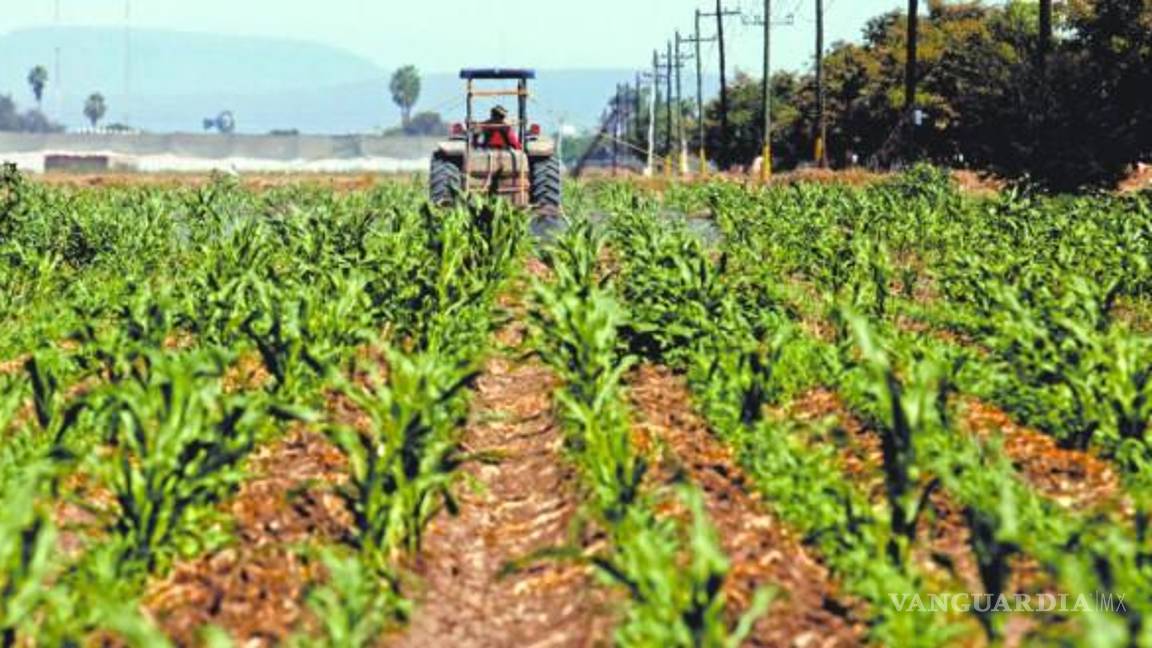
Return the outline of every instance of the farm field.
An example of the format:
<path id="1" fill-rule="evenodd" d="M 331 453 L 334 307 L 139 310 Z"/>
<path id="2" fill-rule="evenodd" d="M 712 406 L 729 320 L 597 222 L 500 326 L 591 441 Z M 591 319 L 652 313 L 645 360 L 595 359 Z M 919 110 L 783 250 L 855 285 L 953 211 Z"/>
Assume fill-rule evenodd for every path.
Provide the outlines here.
<path id="1" fill-rule="evenodd" d="M 421 185 L 402 180 L 337 182 L 41 183 L 7 170 L 0 181 L 0 629 L 4 645 L 257 646 L 734 646 L 1152 645 L 1152 436 L 1152 196 L 1039 197 L 1010 191 L 965 193 L 944 173 L 924 167 L 854 186 L 809 182 L 760 189 L 729 182 L 647 187 L 604 179 L 569 187 L 566 227 L 538 236 L 525 215 L 497 202 L 431 208 Z"/>

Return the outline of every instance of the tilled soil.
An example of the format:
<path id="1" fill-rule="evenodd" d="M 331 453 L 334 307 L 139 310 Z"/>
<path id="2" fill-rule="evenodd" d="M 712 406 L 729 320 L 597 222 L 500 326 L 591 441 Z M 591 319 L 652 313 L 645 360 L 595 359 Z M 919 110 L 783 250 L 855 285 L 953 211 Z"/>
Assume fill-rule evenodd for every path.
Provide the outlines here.
<path id="1" fill-rule="evenodd" d="M 1005 434 L 1005 452 L 1021 472 L 1021 477 L 1045 496 L 1057 499 L 1062 494 L 1106 493 L 1112 485 L 1106 467 L 1084 453 L 1066 453 L 1039 439 L 1040 433 L 1016 426 L 1001 412 L 970 399 L 964 402 L 964 430 L 982 437 L 995 433 Z M 984 592 L 984 587 L 971 543 L 971 533 L 965 520 L 963 507 L 946 491 L 937 490 L 929 497 L 930 509 L 920 518 L 913 558 L 926 573 L 945 585 L 950 581 L 969 592 Z M 876 503 L 884 497 L 881 442 L 876 432 L 854 417 L 836 393 L 823 389 L 816 389 L 796 399 L 787 410 L 775 414 L 808 421 L 835 419 L 837 431 L 847 437 L 834 439 L 842 469 Z M 1031 557 L 1018 555 L 1011 559 L 1012 576 L 1006 586 L 1009 592 L 1034 593 L 1051 592 L 1051 579 Z M 1035 619 L 1015 614 L 1005 624 L 1005 645 L 1018 646 L 1036 626 Z M 1061 473 L 1078 474 L 1087 481 L 1079 488 L 1070 484 L 1060 487 Z"/>
<path id="2" fill-rule="evenodd" d="M 1124 494 L 1118 474 L 1108 462 L 1087 452 L 1059 448 L 1054 437 L 1018 424 L 1004 411 L 987 403 L 971 398 L 964 401 L 964 424 L 968 430 L 982 437 L 998 434 L 1003 437 L 1003 450 L 1026 481 L 1041 494 L 1075 510 L 1098 510 L 1124 506 Z"/>
<path id="3" fill-rule="evenodd" d="M 1003 450 L 1026 481 L 1044 496 L 1070 508 L 1099 510 L 1120 509 L 1126 512 L 1130 507 L 1124 496 L 1118 474 L 1107 462 L 1088 452 L 1059 448 L 1055 439 L 1039 431 L 1016 423 L 1010 415 L 996 406 L 972 397 L 962 399 L 964 430 L 983 438 L 999 434 L 1004 440 Z M 974 350 L 983 356 L 989 352 L 972 338 L 916 320 L 901 316 L 897 324 L 903 330 L 926 334 L 950 344 Z"/>
<path id="4" fill-rule="evenodd" d="M 762 587 L 776 588 L 778 595 L 767 614 L 756 626 L 750 644 L 760 646 L 856 646 L 864 642 L 865 629 L 859 604 L 846 598 L 827 572 L 787 527 L 772 515 L 751 488 L 727 447 L 712 435 L 707 426 L 692 409 L 691 398 L 682 379 L 667 369 L 643 366 L 630 377 L 631 396 L 639 424 L 646 428 L 645 433 L 666 444 L 682 471 L 703 490 L 706 508 L 732 566 L 725 591 L 730 613 L 737 616 L 749 605 L 756 590 Z"/>
<path id="5" fill-rule="evenodd" d="M 506 566 L 543 549 L 559 547 L 570 541 L 570 528 L 580 503 L 577 476 L 562 458 L 562 432 L 552 414 L 552 392 L 556 382 L 550 371 L 535 363 L 517 363 L 499 358 L 491 360 L 479 382 L 473 413 L 463 439 L 466 451 L 490 457 L 492 461 L 469 463 L 459 494 L 460 510 L 456 517 L 443 512 L 431 523 L 412 569 L 422 585 L 409 629 L 388 644 L 416 648 L 431 646 L 588 646 L 608 644 L 613 621 L 607 593 L 596 585 L 588 568 L 551 560 L 531 563 L 529 567 L 502 578 Z"/>
<path id="6" fill-rule="evenodd" d="M 323 577 L 297 549 L 300 543 L 325 540 L 331 542 L 346 538 L 351 531 L 351 516 L 330 486 L 341 481 L 345 458 L 322 436 L 300 428 L 281 441 L 257 451 L 249 466 L 253 477 L 244 484 L 229 508 L 236 520 L 238 541 L 235 545 L 191 561 L 179 563 L 166 579 L 153 585 L 145 597 L 145 608 L 167 634 L 180 645 L 201 645 L 203 628 L 212 624 L 226 631 L 242 646 L 269 646 L 282 644 L 306 619 L 305 597 L 308 586 Z"/>

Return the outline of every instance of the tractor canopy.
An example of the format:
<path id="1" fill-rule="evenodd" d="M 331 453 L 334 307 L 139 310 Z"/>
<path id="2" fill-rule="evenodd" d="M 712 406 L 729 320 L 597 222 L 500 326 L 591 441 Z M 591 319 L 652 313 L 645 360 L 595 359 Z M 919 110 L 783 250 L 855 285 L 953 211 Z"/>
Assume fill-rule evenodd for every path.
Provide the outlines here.
<path id="1" fill-rule="evenodd" d="M 509 79 L 524 80 L 533 80 L 537 77 L 535 70 L 527 69 L 514 69 L 486 68 L 484 69 L 463 69 L 460 73 L 460 78 L 464 80 L 505 80 Z"/>

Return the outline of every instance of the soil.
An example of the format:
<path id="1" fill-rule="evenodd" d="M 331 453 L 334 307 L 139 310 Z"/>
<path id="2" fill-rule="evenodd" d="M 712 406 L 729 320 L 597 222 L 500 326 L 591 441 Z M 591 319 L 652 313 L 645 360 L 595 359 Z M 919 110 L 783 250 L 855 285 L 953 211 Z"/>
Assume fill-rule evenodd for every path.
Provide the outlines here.
<path id="1" fill-rule="evenodd" d="M 142 172 L 111 172 L 91 174 L 53 172 L 34 176 L 34 181 L 53 186 L 84 189 L 96 189 L 138 187 L 178 188 L 201 187 L 211 182 L 213 174 L 198 172 L 181 173 L 169 172 L 148 173 Z M 282 187 L 312 187 L 333 189 L 342 192 L 362 191 L 372 188 L 384 180 L 410 179 L 414 174 L 332 173 L 302 173 L 245 173 L 236 177 L 239 183 L 247 189 L 261 191 Z"/>
<path id="2" fill-rule="evenodd" d="M 212 554 L 177 564 L 165 580 L 153 583 L 145 597 L 145 608 L 166 634 L 180 645 L 200 645 L 203 628 L 212 624 L 228 632 L 239 645 L 256 647 L 282 644 L 307 618 L 305 597 L 308 587 L 324 576 L 299 550 L 300 544 L 319 541 L 335 542 L 347 538 L 351 531 L 351 516 L 330 486 L 341 481 L 345 464 L 343 455 L 322 436 L 300 427 L 281 441 L 257 451 L 248 468 L 253 477 L 244 484 L 229 508 L 236 521 L 236 543 Z"/>
<path id="3" fill-rule="evenodd" d="M 1067 484 L 1059 486 L 1058 474 L 1080 474 L 1089 481 L 1077 495 L 1087 498 L 1099 497 L 1111 487 L 1109 481 L 1115 478 L 1099 460 L 1089 461 L 1084 453 L 1068 453 L 1055 448 L 1051 438 L 1015 425 L 1002 413 L 970 399 L 962 403 L 966 429 L 984 438 L 998 430 L 1006 435 L 1005 451 L 1025 479 L 1042 494 L 1059 500 L 1061 492 L 1067 495 L 1078 490 Z M 947 589 L 980 593 L 984 590 L 963 509 L 947 492 L 937 490 L 929 498 L 929 508 L 919 521 L 913 560 Z M 869 494 L 871 501 L 878 502 L 884 497 L 881 442 L 876 433 L 852 415 L 836 393 L 817 388 L 794 401 L 786 412 L 775 413 L 793 419 L 815 421 L 830 418 L 836 420 L 836 428 L 844 437 L 831 440 L 838 447 L 842 471 Z M 1007 592 L 1053 593 L 1051 579 L 1034 559 L 1025 556 L 1011 558 L 1011 578 L 1006 588 Z M 1005 623 L 1005 645 L 1019 646 L 1036 626 L 1036 619 L 1015 614 Z"/>
<path id="4" fill-rule="evenodd" d="M 860 646 L 865 634 L 861 604 L 846 598 L 821 564 L 805 548 L 794 533 L 774 517 L 750 487 L 750 482 L 737 465 L 728 448 L 711 434 L 707 426 L 692 409 L 691 398 L 683 379 L 666 369 L 643 366 L 630 377 L 631 398 L 642 433 L 666 444 L 676 465 L 661 468 L 670 479 L 682 471 L 703 490 L 706 508 L 732 566 L 725 589 L 729 613 L 737 617 L 750 603 L 756 590 L 762 587 L 777 588 L 779 596 L 755 628 L 750 644 L 761 646 Z"/>
<path id="5" fill-rule="evenodd" d="M 1152 164 L 1139 163 L 1132 172 L 1120 185 L 1120 191 L 1126 193 L 1152 190 Z"/>
<path id="6" fill-rule="evenodd" d="M 1003 410 L 973 398 L 963 402 L 964 422 L 965 428 L 982 437 L 998 434 L 1003 437 L 1003 449 L 1023 478 L 1042 495 L 1074 510 L 1104 510 L 1117 507 L 1128 508 L 1119 476 L 1108 462 L 1087 452 L 1059 448 L 1054 437 L 1018 424 Z"/>
<path id="7" fill-rule="evenodd" d="M 610 644 L 613 621 L 609 594 L 595 583 L 589 568 L 555 560 L 532 561 L 523 569 L 502 577 L 505 567 L 538 551 L 570 544 L 570 529 L 580 505 L 578 477 L 562 456 L 562 432 L 552 413 L 552 392 L 556 384 L 553 375 L 541 365 L 494 358 L 480 379 L 473 414 L 463 437 L 466 451 L 490 457 L 495 461 L 469 463 L 461 491 L 459 515 L 440 514 L 427 529 L 422 550 L 411 567 L 422 587 L 409 629 L 388 645 L 418 648 L 429 646 L 589 646 Z"/>
<path id="8" fill-rule="evenodd" d="M 838 450 L 837 457 L 842 471 L 873 503 L 880 504 L 886 499 L 881 438 L 852 414 L 836 393 L 825 389 L 815 389 L 799 397 L 785 411 L 775 412 L 777 416 L 811 422 L 830 420 L 836 422 L 826 438 L 814 438 L 812 443 L 829 443 Z M 944 492 L 936 491 L 929 497 L 930 508 L 920 519 L 917 530 L 918 544 L 913 550 L 915 562 L 939 584 L 953 584 L 969 592 L 983 592 L 977 564 L 970 547 L 970 535 L 963 518 L 963 509 Z"/>

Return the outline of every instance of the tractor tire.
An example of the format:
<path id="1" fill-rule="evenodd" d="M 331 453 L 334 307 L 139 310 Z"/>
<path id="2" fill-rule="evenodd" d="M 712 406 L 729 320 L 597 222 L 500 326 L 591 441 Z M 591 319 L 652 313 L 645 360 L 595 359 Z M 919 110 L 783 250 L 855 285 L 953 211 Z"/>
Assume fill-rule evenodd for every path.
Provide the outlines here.
<path id="1" fill-rule="evenodd" d="M 441 206 L 453 204 L 463 189 L 463 172 L 459 165 L 451 160 L 440 155 L 436 155 L 432 158 L 430 172 L 430 198 L 432 203 Z"/>
<path id="2" fill-rule="evenodd" d="M 559 211 L 562 205 L 562 170 L 560 160 L 556 156 L 534 160 L 531 164 L 531 204 L 537 209 Z"/>

